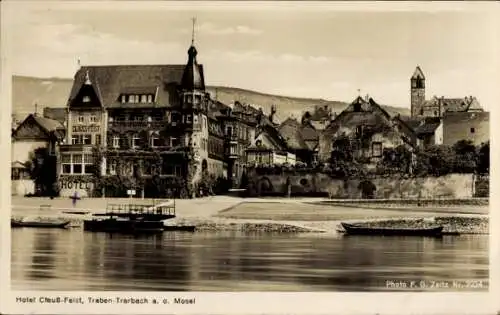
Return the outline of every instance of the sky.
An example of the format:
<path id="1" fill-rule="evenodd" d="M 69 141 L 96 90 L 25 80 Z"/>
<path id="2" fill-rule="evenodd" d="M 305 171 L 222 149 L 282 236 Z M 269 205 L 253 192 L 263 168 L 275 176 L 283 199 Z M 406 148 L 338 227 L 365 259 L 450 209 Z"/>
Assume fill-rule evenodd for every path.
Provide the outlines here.
<path id="1" fill-rule="evenodd" d="M 4 54 L 11 72 L 17 75 L 72 78 L 78 66 L 78 58 L 83 65 L 136 64 L 185 64 L 192 34 L 192 17 L 196 17 L 195 42 L 198 52 L 198 62 L 204 64 L 206 84 L 237 87 L 273 94 L 351 101 L 359 94 L 368 94 L 379 103 L 409 108 L 409 79 L 418 64 L 426 76 L 426 97 L 439 96 L 451 97 L 476 96 L 485 109 L 491 109 L 498 96 L 496 92 L 499 46 L 497 15 L 491 4 L 468 5 L 455 3 L 435 5 L 405 3 L 393 4 L 334 3 L 310 5 L 297 3 L 275 5 L 258 3 L 234 4 L 204 2 L 180 4 L 157 1 L 149 3 L 101 2 L 49 2 L 7 1 L 2 10 Z"/>

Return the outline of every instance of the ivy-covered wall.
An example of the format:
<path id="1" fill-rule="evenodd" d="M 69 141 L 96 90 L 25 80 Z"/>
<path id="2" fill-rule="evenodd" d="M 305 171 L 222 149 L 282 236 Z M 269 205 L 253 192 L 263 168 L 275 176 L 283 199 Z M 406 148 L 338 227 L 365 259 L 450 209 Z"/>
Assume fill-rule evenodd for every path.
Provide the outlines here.
<path id="1" fill-rule="evenodd" d="M 350 199 L 367 198 L 365 187 L 372 187 L 373 198 L 381 199 L 394 198 L 470 198 L 475 196 L 477 182 L 475 174 L 449 174 L 444 176 L 436 177 L 405 178 L 400 176 L 382 177 L 373 177 L 366 179 L 350 179 L 346 180 L 332 179 L 328 174 L 306 172 L 299 174 L 281 175 L 277 174 L 265 175 L 250 174 L 248 192 L 252 196 L 265 195 L 287 195 L 289 183 L 291 195 L 322 195 L 342 199 Z"/>

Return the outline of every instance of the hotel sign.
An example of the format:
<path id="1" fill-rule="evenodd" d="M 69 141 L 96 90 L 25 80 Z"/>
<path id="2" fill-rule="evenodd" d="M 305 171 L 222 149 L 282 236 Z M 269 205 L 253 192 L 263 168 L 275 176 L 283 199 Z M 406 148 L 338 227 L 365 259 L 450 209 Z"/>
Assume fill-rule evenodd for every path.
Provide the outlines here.
<path id="1" fill-rule="evenodd" d="M 87 190 L 92 189 L 93 184 L 90 180 L 92 179 L 90 178 L 89 177 L 89 181 L 85 181 L 79 178 L 72 178 L 68 176 L 69 177 L 64 177 L 59 179 L 59 185 L 60 189 L 64 189 L 83 190 Z"/>
<path id="2" fill-rule="evenodd" d="M 100 132 L 100 126 L 96 125 L 76 125 L 78 126 L 73 126 L 73 129 L 72 129 L 74 133 L 96 133 Z"/>

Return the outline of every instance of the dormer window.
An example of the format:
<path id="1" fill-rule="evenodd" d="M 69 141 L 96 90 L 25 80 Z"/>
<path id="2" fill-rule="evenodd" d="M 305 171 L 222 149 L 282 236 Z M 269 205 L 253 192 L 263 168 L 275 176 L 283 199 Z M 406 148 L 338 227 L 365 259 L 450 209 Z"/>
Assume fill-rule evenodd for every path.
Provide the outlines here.
<path id="1" fill-rule="evenodd" d="M 122 95 L 121 98 L 121 103 L 126 103 L 127 96 L 126 95 Z"/>
<path id="2" fill-rule="evenodd" d="M 131 103 L 135 103 L 135 96 L 133 95 L 129 95 L 128 98 L 128 102 Z"/>
<path id="3" fill-rule="evenodd" d="M 141 103 L 147 103 L 147 95 L 141 95 Z"/>
<path id="4" fill-rule="evenodd" d="M 153 101 L 153 96 L 151 95 L 147 95 L 147 101 L 148 103 L 152 103 Z"/>
<path id="5" fill-rule="evenodd" d="M 78 123 L 84 123 L 85 119 L 86 118 L 82 115 L 79 115 L 78 118 Z"/>
<path id="6" fill-rule="evenodd" d="M 91 101 L 90 96 L 83 96 L 82 102 L 85 103 L 89 103 Z"/>

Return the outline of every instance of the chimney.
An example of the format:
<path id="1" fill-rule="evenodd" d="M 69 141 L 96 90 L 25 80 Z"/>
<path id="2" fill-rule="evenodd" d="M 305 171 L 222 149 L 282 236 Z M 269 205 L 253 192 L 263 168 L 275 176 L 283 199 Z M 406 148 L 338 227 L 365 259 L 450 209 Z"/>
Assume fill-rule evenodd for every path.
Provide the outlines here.
<path id="1" fill-rule="evenodd" d="M 273 119 L 275 114 L 276 114 L 276 105 L 272 104 L 271 106 L 271 110 L 269 118 L 270 122 L 273 123 Z"/>

